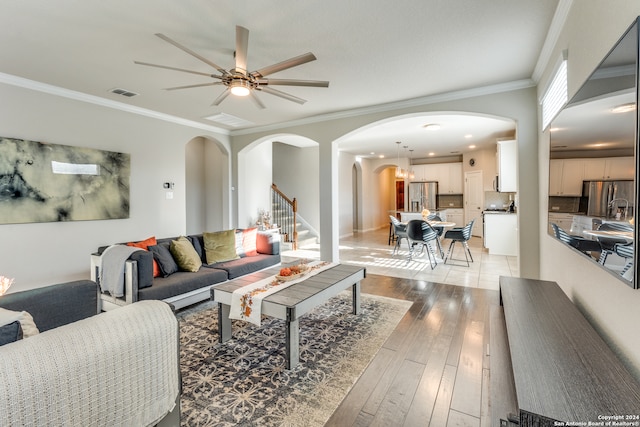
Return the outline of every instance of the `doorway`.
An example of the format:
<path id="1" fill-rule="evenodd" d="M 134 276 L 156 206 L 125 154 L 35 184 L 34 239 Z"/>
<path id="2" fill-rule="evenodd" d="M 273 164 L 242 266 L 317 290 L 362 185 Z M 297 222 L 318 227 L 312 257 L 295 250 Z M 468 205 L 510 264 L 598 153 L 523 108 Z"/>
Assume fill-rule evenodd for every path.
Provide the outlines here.
<path id="1" fill-rule="evenodd" d="M 476 219 L 472 231 L 473 236 L 483 237 L 483 231 L 482 212 L 484 204 L 483 177 L 482 171 L 465 172 L 464 193 L 466 197 L 465 206 L 465 223 L 469 223 L 472 219 Z"/>
<path id="2" fill-rule="evenodd" d="M 404 180 L 398 180 L 395 182 L 396 190 L 395 192 L 396 196 L 396 211 L 404 211 L 405 207 L 405 184 Z"/>

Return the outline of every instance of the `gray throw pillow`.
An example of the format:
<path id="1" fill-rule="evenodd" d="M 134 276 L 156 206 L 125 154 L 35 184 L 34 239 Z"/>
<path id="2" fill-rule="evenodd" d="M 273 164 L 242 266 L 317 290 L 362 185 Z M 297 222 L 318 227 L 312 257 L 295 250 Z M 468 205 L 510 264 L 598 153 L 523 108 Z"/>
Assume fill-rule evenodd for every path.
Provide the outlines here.
<path id="1" fill-rule="evenodd" d="M 14 322 L 1 326 L 0 327 L 0 346 L 17 341 L 23 338 L 22 328 L 19 321 L 14 321 Z"/>
<path id="2" fill-rule="evenodd" d="M 169 248 L 170 243 L 165 243 L 157 245 L 147 247 L 149 251 L 153 253 L 153 257 L 157 262 L 161 271 L 163 277 L 167 277 L 172 274 L 178 271 L 179 268 L 172 255 Z"/>

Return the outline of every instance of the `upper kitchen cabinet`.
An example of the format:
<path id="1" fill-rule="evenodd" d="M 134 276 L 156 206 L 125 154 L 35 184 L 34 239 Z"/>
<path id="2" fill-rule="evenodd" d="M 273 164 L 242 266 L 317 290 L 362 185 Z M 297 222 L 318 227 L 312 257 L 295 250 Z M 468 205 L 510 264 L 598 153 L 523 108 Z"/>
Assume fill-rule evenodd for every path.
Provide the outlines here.
<path id="1" fill-rule="evenodd" d="M 498 178 L 497 187 L 497 191 L 502 192 L 517 192 L 517 141 L 513 140 L 509 140 L 507 141 L 498 141 L 497 146 L 497 172 Z"/>
<path id="2" fill-rule="evenodd" d="M 439 184 L 438 189 L 439 194 L 463 194 L 462 163 L 443 163 L 445 164 L 433 165 L 435 166 L 439 166 L 440 172 L 440 176 L 438 180 Z"/>
<path id="3" fill-rule="evenodd" d="M 635 160 L 633 156 L 629 156 L 627 157 L 595 158 L 582 160 L 584 164 L 584 169 L 583 180 L 621 180 L 626 179 L 630 180 L 635 179 Z"/>
<path id="4" fill-rule="evenodd" d="M 549 168 L 550 172 L 549 181 L 549 196 L 576 196 L 578 197 L 582 195 L 583 176 L 584 170 L 584 164 L 581 160 L 575 159 L 551 159 Z"/>
<path id="5" fill-rule="evenodd" d="M 417 182 L 432 181 L 438 182 L 438 194 L 463 194 L 462 163 L 439 163 L 434 164 L 413 165 L 412 168 L 414 175 L 411 181 Z"/>

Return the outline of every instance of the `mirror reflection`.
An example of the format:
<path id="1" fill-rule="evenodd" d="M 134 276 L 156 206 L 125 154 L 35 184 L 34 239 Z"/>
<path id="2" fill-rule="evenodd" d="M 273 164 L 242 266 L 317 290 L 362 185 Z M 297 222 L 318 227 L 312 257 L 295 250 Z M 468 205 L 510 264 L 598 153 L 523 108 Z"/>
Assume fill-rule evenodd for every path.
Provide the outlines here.
<path id="1" fill-rule="evenodd" d="M 580 252 L 624 282 L 636 288 L 635 267 L 635 209 L 637 200 L 635 196 L 636 170 L 635 150 L 637 145 L 637 68 L 638 26 L 637 21 L 621 39 L 567 105 L 552 122 L 550 130 L 549 233 L 572 249 Z"/>

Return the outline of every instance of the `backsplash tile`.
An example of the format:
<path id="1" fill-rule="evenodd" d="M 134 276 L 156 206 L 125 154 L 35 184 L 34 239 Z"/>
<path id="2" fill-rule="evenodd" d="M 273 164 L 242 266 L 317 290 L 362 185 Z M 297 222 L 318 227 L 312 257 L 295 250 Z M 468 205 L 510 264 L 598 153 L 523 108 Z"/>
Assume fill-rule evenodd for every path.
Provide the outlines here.
<path id="1" fill-rule="evenodd" d="M 517 200 L 516 193 L 507 193 L 491 191 L 485 191 L 485 204 L 484 209 L 505 209 L 511 204 L 510 195 L 511 199 L 516 201 L 516 207 L 517 205 Z"/>

